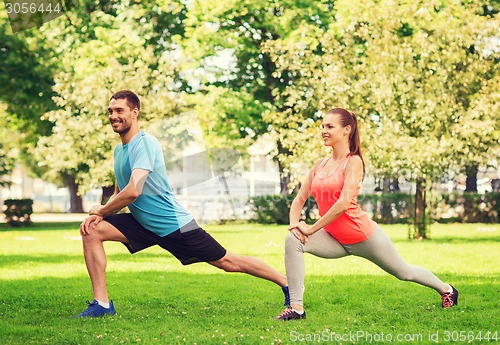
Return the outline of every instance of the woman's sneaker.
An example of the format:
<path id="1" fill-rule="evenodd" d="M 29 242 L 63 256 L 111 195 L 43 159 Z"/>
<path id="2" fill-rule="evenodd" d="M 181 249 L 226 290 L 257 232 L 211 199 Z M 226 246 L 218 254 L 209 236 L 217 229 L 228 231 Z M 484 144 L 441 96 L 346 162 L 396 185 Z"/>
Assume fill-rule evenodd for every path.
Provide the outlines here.
<path id="1" fill-rule="evenodd" d="M 286 308 L 281 314 L 275 317 L 275 319 L 287 321 L 287 320 L 298 319 L 304 319 L 306 318 L 306 314 L 304 310 L 301 315 L 298 312 L 291 308 Z"/>
<path id="2" fill-rule="evenodd" d="M 109 308 L 105 308 L 99 304 L 97 300 L 93 300 L 93 302 L 86 301 L 88 308 L 80 314 L 73 316 L 73 318 L 79 318 L 83 317 L 92 318 L 99 317 L 107 315 L 115 315 L 116 311 L 113 304 L 113 301 L 110 301 L 110 305 Z"/>
<path id="3" fill-rule="evenodd" d="M 445 308 L 450 308 L 456 305 L 458 305 L 458 301 L 459 293 L 452 285 L 449 286 L 453 289 L 451 290 L 453 291 L 441 294 L 442 302 L 442 307 Z"/>

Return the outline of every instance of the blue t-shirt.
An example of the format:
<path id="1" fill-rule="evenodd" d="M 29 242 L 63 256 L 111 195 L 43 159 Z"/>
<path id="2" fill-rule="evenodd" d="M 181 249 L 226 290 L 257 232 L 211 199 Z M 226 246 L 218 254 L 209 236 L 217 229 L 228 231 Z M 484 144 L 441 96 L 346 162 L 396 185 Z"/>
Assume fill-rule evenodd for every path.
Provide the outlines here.
<path id="1" fill-rule="evenodd" d="M 145 182 L 141 195 L 132 203 L 128 207 L 135 219 L 145 228 L 161 236 L 165 236 L 175 231 L 190 222 L 193 218 L 188 211 L 183 208 L 176 198 L 167 180 L 167 174 L 160 142 L 153 136 L 141 131 L 127 144 L 118 143 L 114 152 L 114 169 L 119 189 L 123 190 L 129 182 L 133 170 L 138 168 L 150 171 Z"/>

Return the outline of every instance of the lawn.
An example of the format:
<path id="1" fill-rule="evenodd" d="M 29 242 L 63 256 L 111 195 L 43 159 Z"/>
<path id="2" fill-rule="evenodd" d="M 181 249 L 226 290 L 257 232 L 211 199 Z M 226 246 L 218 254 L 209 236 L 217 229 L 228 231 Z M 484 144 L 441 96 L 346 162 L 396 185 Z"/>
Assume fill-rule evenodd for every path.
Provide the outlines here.
<path id="1" fill-rule="evenodd" d="M 458 307 L 444 310 L 440 307 L 440 298 L 433 290 L 393 278 L 368 261 L 355 257 L 327 261 L 306 254 L 306 320 L 281 322 L 272 319 L 282 310 L 282 293 L 280 288 L 269 282 L 244 275 L 225 273 L 203 263 L 184 267 L 168 253 L 156 247 L 131 256 L 121 244 L 107 243 L 109 292 L 117 310 L 117 316 L 95 319 L 71 319 L 85 308 L 85 300 L 92 300 L 92 294 L 83 259 L 77 223 L 46 224 L 26 229 L 12 229 L 0 225 L 0 344 L 286 344 L 303 343 L 356 344 L 375 343 L 458 343 L 491 344 L 500 341 L 500 225 L 469 224 L 433 225 L 431 233 L 432 241 L 407 241 L 407 227 L 399 225 L 383 226 L 405 259 L 412 264 L 424 266 L 459 289 L 461 296 Z M 283 250 L 285 227 L 253 224 L 206 226 L 208 231 L 230 251 L 241 254 L 257 256 L 284 273 Z"/>

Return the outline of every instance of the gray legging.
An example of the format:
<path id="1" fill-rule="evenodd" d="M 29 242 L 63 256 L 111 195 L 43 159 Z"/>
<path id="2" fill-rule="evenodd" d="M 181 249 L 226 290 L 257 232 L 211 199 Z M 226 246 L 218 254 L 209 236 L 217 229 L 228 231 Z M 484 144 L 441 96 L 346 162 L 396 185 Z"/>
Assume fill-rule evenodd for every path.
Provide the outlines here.
<path id="1" fill-rule="evenodd" d="M 368 259 L 389 273 L 401 280 L 412 281 L 434 289 L 441 294 L 446 285 L 432 273 L 426 269 L 420 267 L 407 264 L 397 251 L 390 239 L 377 224 L 375 230 L 368 240 L 359 243 L 347 245 L 342 245 L 333 237 L 323 229 L 308 237 L 306 244 L 304 245 L 291 233 L 287 234 L 285 248 L 285 262 L 290 294 L 290 299 L 292 304 L 303 305 L 303 299 L 305 272 L 303 253 L 309 253 L 322 258 L 334 259 L 343 257 L 349 255 L 355 255 Z"/>

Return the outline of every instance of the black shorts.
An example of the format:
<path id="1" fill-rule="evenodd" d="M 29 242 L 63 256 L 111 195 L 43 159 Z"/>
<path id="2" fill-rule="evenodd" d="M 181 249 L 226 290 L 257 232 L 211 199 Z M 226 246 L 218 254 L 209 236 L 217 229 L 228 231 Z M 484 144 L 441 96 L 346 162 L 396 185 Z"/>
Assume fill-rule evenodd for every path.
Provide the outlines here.
<path id="1" fill-rule="evenodd" d="M 211 262 L 216 261 L 225 256 L 226 250 L 212 237 L 193 220 L 181 228 L 166 236 L 162 237 L 146 229 L 140 224 L 136 220 L 130 213 L 111 215 L 103 219 L 116 228 L 128 239 L 129 243 L 123 243 L 132 254 L 157 244 L 168 251 L 173 255 L 184 265 L 200 262 Z"/>

